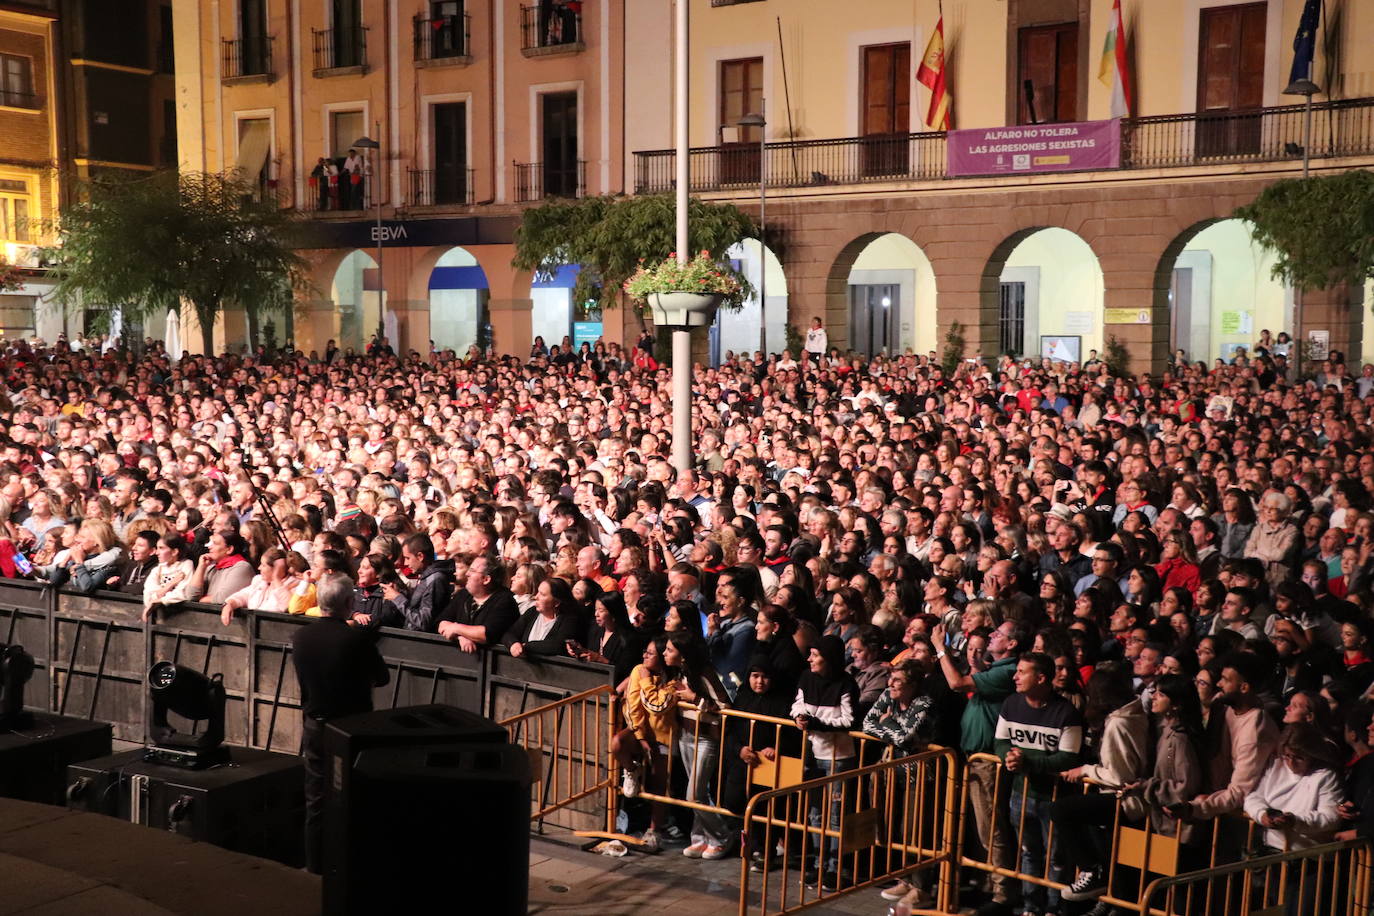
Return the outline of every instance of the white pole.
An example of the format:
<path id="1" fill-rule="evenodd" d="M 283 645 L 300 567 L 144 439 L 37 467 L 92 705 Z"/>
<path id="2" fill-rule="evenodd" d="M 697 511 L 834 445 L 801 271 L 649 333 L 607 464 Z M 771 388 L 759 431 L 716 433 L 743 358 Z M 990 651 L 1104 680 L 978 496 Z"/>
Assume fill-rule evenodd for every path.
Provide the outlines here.
<path id="1" fill-rule="evenodd" d="M 764 123 L 760 127 L 761 134 L 760 143 L 760 187 L 759 191 L 760 203 L 760 258 L 759 291 L 760 313 L 760 349 L 765 363 L 768 357 L 767 336 L 767 314 L 766 285 L 767 263 L 766 232 L 766 170 L 767 160 L 766 131 L 767 127 L 766 114 L 766 97 L 760 99 L 760 115 Z"/>
<path id="2" fill-rule="evenodd" d="M 689 0 L 676 0 L 675 19 L 675 109 L 676 241 L 677 263 L 684 265 L 689 261 L 688 215 L 689 199 L 689 27 Z M 674 467 L 680 472 L 692 468 L 691 413 L 691 360 L 690 331 L 685 327 L 674 327 L 672 334 L 672 388 L 674 401 L 672 427 L 672 459 Z"/>

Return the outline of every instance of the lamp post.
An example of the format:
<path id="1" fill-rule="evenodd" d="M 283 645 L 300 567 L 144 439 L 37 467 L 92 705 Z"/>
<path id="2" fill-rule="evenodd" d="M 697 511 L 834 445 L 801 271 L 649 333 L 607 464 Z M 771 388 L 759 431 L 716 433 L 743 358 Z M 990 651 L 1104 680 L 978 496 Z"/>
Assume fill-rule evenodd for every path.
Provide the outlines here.
<path id="1" fill-rule="evenodd" d="M 766 100 L 760 98 L 760 112 L 747 114 L 737 122 L 737 127 L 759 127 L 760 133 L 759 198 L 760 202 L 760 228 L 759 287 L 760 321 L 760 350 L 766 362 L 767 356 L 767 317 L 766 284 L 767 265 L 766 260 L 766 126 L 765 108 Z"/>
<path id="2" fill-rule="evenodd" d="M 678 264 L 686 266 L 689 259 L 688 213 L 689 207 L 689 81 L 689 0 L 677 0 L 674 14 L 675 26 L 675 240 Z M 686 326 L 675 326 L 672 331 L 672 387 L 673 397 L 672 438 L 672 463 L 679 473 L 692 468 L 691 415 L 691 357 L 690 332 Z"/>
<path id="3" fill-rule="evenodd" d="M 380 181 L 380 142 L 365 136 L 354 141 L 352 147 L 371 151 L 372 163 L 372 176 L 368 188 L 373 192 L 375 199 L 375 213 L 376 223 L 374 231 L 374 240 L 376 244 L 376 255 L 378 290 L 378 307 L 379 311 L 377 337 L 379 349 L 383 344 L 385 337 L 385 290 L 382 257 L 382 219 L 381 196 L 374 184 Z"/>
<path id="4" fill-rule="evenodd" d="M 1302 144 L 1302 178 L 1308 179 L 1310 171 L 1310 153 L 1313 129 L 1313 96 L 1321 91 L 1311 78 L 1311 64 L 1309 64 L 1309 72 L 1306 78 L 1295 80 L 1283 91 L 1284 95 L 1304 97 L 1305 101 L 1303 146 Z M 1294 288 L 1294 311 L 1293 322 L 1297 347 L 1297 357 L 1295 361 L 1298 373 L 1302 373 L 1302 355 L 1305 337 L 1302 322 L 1303 290 L 1299 287 Z"/>

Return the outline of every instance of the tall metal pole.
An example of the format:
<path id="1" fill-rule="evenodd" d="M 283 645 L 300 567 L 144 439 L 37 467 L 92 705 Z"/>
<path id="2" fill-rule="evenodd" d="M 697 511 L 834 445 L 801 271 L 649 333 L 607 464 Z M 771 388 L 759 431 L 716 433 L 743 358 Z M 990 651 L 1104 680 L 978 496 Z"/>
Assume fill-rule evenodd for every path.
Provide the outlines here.
<path id="1" fill-rule="evenodd" d="M 766 140 L 766 96 L 760 99 L 760 115 L 763 122 L 760 126 L 760 187 L 759 191 L 760 203 L 760 256 L 759 291 L 760 313 L 760 350 L 765 362 L 768 356 L 767 335 L 767 309 L 766 286 L 767 268 L 766 225 L 766 169 L 767 165 Z"/>
<path id="2" fill-rule="evenodd" d="M 675 167 L 676 249 L 678 264 L 685 265 L 689 259 L 688 213 L 689 207 L 689 0 L 676 0 L 675 19 Z M 672 387 L 673 397 L 672 440 L 672 464 L 680 472 L 690 469 L 692 465 L 691 419 L 692 415 L 691 386 L 691 356 L 690 333 L 687 327 L 675 327 L 672 332 Z"/>
<path id="3" fill-rule="evenodd" d="M 368 189 L 375 196 L 376 224 L 374 231 L 376 246 L 376 257 L 377 267 L 379 322 L 377 332 L 379 350 L 383 346 L 385 331 L 385 313 L 386 309 L 382 251 L 382 212 L 381 197 L 377 187 L 381 179 L 381 149 L 379 144 L 373 152 L 373 175 Z M 380 127 L 378 122 L 377 132 L 380 137 Z"/>

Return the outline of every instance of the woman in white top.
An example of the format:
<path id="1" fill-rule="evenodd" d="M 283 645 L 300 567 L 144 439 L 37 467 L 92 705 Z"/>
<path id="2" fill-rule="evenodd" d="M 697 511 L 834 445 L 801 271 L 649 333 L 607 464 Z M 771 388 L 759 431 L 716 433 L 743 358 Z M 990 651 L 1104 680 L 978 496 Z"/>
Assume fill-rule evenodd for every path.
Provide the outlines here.
<path id="1" fill-rule="evenodd" d="M 293 588 L 297 583 L 288 573 L 287 556 L 285 551 L 279 548 L 271 548 L 264 552 L 259 564 L 259 572 L 248 585 L 229 596 L 222 606 L 221 620 L 224 625 L 229 625 L 237 608 L 249 608 L 257 610 L 283 612 L 287 611 Z"/>
<path id="2" fill-rule="evenodd" d="M 1316 726 L 1303 721 L 1286 726 L 1277 751 L 1254 791 L 1245 797 L 1244 812 L 1265 829 L 1264 843 L 1277 851 L 1307 848 L 1330 841 L 1341 823 L 1338 807 L 1344 800 L 1338 751 Z"/>
<path id="3" fill-rule="evenodd" d="M 156 550 L 158 564 L 148 576 L 145 583 L 143 620 L 151 620 L 158 606 L 175 604 L 187 600 L 187 591 L 194 565 L 187 556 L 188 546 L 184 538 L 173 535 L 161 540 Z"/>

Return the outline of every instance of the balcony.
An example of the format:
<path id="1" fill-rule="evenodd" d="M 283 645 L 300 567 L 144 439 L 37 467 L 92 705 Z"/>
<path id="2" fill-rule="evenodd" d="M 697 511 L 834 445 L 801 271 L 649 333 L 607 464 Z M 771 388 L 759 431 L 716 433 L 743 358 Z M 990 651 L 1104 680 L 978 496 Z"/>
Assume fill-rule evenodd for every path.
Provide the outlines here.
<path id="1" fill-rule="evenodd" d="M 1153 169 L 1301 160 L 1304 127 L 1304 105 L 1293 105 L 1251 110 L 1142 117 L 1122 121 L 1122 170 Z M 769 188 L 800 188 L 898 182 L 937 181 L 947 178 L 945 133 L 939 132 L 780 142 L 767 145 L 767 183 Z M 1314 104 L 1311 159 L 1374 154 L 1374 98 Z M 689 185 L 692 192 L 755 190 L 759 184 L 760 150 L 756 144 L 726 144 L 689 150 Z M 660 193 L 675 188 L 675 154 L 673 150 L 635 152 L 635 193 Z"/>
<path id="2" fill-rule="evenodd" d="M 583 52 L 586 46 L 583 39 L 581 11 L 551 4 L 541 4 L 534 6 L 521 6 L 522 54 L 526 57 L 550 56 Z"/>
<path id="3" fill-rule="evenodd" d="M 515 163 L 516 175 L 516 202 L 537 201 L 552 197 L 581 198 L 585 193 L 585 160 L 579 160 L 574 163 Z"/>
<path id="4" fill-rule="evenodd" d="M 413 44 L 413 60 L 419 67 L 460 66 L 471 63 L 470 14 L 464 13 L 460 16 L 450 16 L 414 19 Z"/>
<path id="5" fill-rule="evenodd" d="M 367 72 L 367 49 L 366 44 L 368 28 L 364 27 L 341 27 L 328 29 L 313 29 L 313 75 L 317 77 L 327 77 L 360 74 Z"/>
<path id="6" fill-rule="evenodd" d="M 445 170 L 409 170 L 409 188 L 408 203 L 412 206 L 472 205 L 474 198 L 474 169 L 469 169 Z"/>
<path id="7" fill-rule="evenodd" d="M 251 39 L 226 39 L 222 41 L 222 61 L 221 80 L 226 84 L 257 83 L 270 83 L 274 78 L 272 49 L 274 40 L 272 36 L 261 36 Z"/>
<path id="8" fill-rule="evenodd" d="M 0 89 L 0 107 L 30 111 L 39 111 L 41 107 L 38 95 L 30 91 Z"/>

